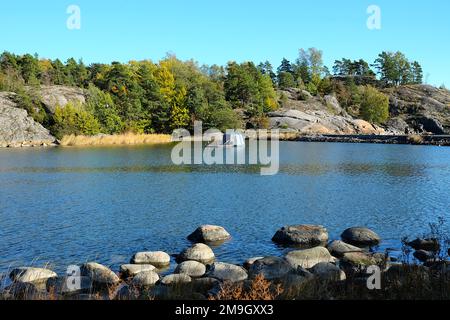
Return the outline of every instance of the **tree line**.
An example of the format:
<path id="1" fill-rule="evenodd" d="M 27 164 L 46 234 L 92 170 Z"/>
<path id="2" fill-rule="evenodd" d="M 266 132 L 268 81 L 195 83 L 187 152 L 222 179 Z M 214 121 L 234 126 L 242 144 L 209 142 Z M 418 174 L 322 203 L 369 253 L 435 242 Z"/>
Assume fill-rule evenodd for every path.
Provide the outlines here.
<path id="1" fill-rule="evenodd" d="M 279 90 L 296 88 L 307 91 L 313 96 L 336 95 L 343 106 L 349 109 L 355 108 L 357 115 L 363 115 L 368 121 L 381 122 L 386 120 L 386 112 L 380 117 L 378 112 L 363 112 L 364 105 L 379 105 L 382 100 L 384 110 L 386 102 L 376 88 L 369 88 L 356 85 L 353 79 L 358 77 L 376 80 L 379 86 L 395 86 L 405 84 L 417 84 L 422 82 L 422 68 L 417 61 L 410 62 L 402 53 L 382 52 L 372 65 L 361 59 L 354 61 L 345 58 L 335 62 L 331 72 L 324 64 L 322 52 L 314 48 L 305 50 L 301 49 L 295 63 L 283 58 L 276 71 L 268 61 L 259 64 L 230 62 L 226 66 L 212 65 L 199 66 L 194 60 L 182 61 L 170 54 L 157 63 L 148 60 L 106 64 L 95 63 L 87 66 L 81 60 L 69 59 L 65 62 L 41 58 L 37 55 L 16 55 L 5 51 L 0 57 L 0 90 L 16 92 L 18 104 L 27 109 L 32 116 L 59 137 L 68 134 L 88 134 L 105 133 L 112 134 L 130 131 L 141 133 L 168 133 L 179 127 L 191 129 L 195 120 L 203 121 L 205 127 L 222 129 L 248 127 L 258 128 L 267 126 L 267 113 L 279 108 L 283 100 Z M 60 85 L 81 87 L 87 91 L 86 105 L 71 104 L 57 107 L 51 115 L 40 103 L 38 87 L 42 85 Z M 363 101 L 364 97 L 375 102 Z M 347 79 L 337 81 L 338 77 Z"/>

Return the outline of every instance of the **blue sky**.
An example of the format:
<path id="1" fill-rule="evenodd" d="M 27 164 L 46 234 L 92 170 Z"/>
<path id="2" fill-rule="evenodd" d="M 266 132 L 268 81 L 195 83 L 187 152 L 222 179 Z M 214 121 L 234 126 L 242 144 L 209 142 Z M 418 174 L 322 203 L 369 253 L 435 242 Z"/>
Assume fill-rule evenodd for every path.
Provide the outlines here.
<path id="1" fill-rule="evenodd" d="M 450 0 L 409 1 L 405 0 L 347 0 L 343 1 L 323 0 L 239 0 L 216 1 L 212 0 L 141 0 L 89 0 L 56 1 L 46 0 L 32 1 L 16 0 L 2 3 L 0 13 L 0 51 L 7 50 L 16 53 L 37 53 L 42 57 L 66 59 L 70 57 L 81 58 L 87 63 L 136 60 L 145 59 L 159 60 L 168 52 L 174 53 L 181 59 L 193 58 L 202 64 L 226 64 L 229 60 L 244 61 L 249 60 L 257 62 L 270 60 L 276 68 L 283 57 L 295 60 L 299 48 L 316 47 L 323 50 L 325 63 L 331 67 L 335 59 L 346 57 L 354 59 L 363 58 L 372 62 L 381 51 L 401 50 L 412 60 L 417 60 L 422 63 L 426 82 L 435 85 L 445 84 L 450 87 Z M 381 9 L 381 30 L 369 30 L 366 26 L 368 5 L 377 4 Z M 70 30 L 66 27 L 67 7 L 73 4 L 81 8 L 81 30 Z"/>

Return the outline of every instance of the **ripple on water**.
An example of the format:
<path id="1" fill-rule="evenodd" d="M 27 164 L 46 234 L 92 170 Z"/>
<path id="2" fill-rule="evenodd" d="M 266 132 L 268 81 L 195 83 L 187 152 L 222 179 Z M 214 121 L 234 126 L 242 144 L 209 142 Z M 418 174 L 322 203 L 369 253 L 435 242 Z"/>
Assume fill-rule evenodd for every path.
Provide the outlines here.
<path id="1" fill-rule="evenodd" d="M 384 240 L 379 250 L 391 247 L 400 248 L 400 237 L 420 235 L 427 231 L 428 223 L 436 221 L 438 216 L 448 217 L 450 204 L 450 148 L 384 145 L 365 145 L 285 142 L 280 144 L 280 173 L 274 176 L 263 177 L 259 175 L 260 166 L 173 166 L 170 161 L 170 148 L 166 146 L 150 147 L 28 150 L 14 151 L 0 149 L 0 273 L 15 265 L 41 265 L 48 261 L 61 273 L 70 264 L 96 260 L 116 268 L 122 263 L 128 262 L 134 252 L 145 250 L 163 250 L 174 255 L 191 244 L 185 237 L 199 225 L 207 223 L 224 226 L 232 235 L 231 240 L 214 249 L 218 260 L 239 263 L 252 256 L 271 255 L 282 255 L 288 250 L 277 246 L 270 241 L 278 227 L 289 224 L 320 224 L 326 226 L 332 239 L 337 239 L 346 227 L 361 225 L 374 229 Z"/>

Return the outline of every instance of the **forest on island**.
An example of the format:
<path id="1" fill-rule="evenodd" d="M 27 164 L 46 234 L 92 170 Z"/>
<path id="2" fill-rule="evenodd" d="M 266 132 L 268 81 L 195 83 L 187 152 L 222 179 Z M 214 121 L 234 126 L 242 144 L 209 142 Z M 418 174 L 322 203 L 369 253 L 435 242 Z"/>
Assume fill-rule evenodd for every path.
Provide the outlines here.
<path id="1" fill-rule="evenodd" d="M 279 109 L 283 102 L 283 90 L 290 88 L 304 90 L 313 96 L 335 95 L 344 108 L 368 121 L 381 124 L 389 118 L 389 98 L 381 92 L 384 87 L 423 83 L 423 71 L 419 62 L 409 60 L 402 52 L 382 52 L 374 62 L 370 64 L 362 59 L 356 60 L 346 59 L 336 60 L 331 70 L 323 64 L 323 53 L 314 47 L 306 50 L 300 49 L 295 62 L 283 59 L 276 69 L 267 61 L 257 64 L 253 62 L 229 62 L 226 66 L 212 65 L 200 65 L 193 60 L 182 61 L 172 54 L 158 62 L 146 61 L 115 62 L 108 64 L 94 63 L 86 66 L 82 61 L 71 58 L 64 62 L 27 54 L 21 55 L 5 52 L 0 56 L 0 91 L 16 92 L 17 105 L 28 111 L 34 119 L 48 128 L 59 138 L 68 134 L 94 135 L 99 133 L 114 134 L 127 132 L 144 133 L 169 133 L 178 128 L 192 129 L 194 121 L 203 121 L 203 128 L 266 128 L 268 124 L 267 113 Z M 83 88 L 86 92 L 86 103 L 82 105 L 73 103 L 58 107 L 52 114 L 40 103 L 39 86 L 59 85 Z"/>

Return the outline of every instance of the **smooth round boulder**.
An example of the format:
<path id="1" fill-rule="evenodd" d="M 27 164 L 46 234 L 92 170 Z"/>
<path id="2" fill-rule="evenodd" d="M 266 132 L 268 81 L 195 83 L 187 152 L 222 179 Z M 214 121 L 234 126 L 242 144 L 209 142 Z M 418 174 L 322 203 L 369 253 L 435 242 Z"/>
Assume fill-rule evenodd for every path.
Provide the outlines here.
<path id="1" fill-rule="evenodd" d="M 364 266 L 377 265 L 381 263 L 382 263 L 382 258 L 381 254 L 375 254 L 363 252 L 348 252 L 350 253 L 345 253 L 342 257 L 340 261 L 342 263 L 346 263 L 355 266 Z"/>
<path id="2" fill-rule="evenodd" d="M 156 267 L 157 268 L 164 268 L 170 265 L 170 257 L 167 253 L 160 251 L 155 251 L 153 252 L 139 252 L 134 255 L 131 260 L 131 264 L 150 264 Z"/>
<path id="3" fill-rule="evenodd" d="M 378 234 L 371 230 L 367 228 L 363 227 L 353 227 L 345 230 L 341 235 L 342 240 L 347 243 L 360 247 L 375 246 L 379 244 L 381 240 Z"/>
<path id="4" fill-rule="evenodd" d="M 364 251 L 360 248 L 344 242 L 340 240 L 335 240 L 328 244 L 327 248 L 332 255 L 338 258 L 341 258 L 345 253 L 354 252 L 360 252 Z"/>
<path id="5" fill-rule="evenodd" d="M 206 270 L 206 266 L 203 264 L 197 261 L 184 261 L 177 266 L 174 272 L 174 273 L 179 274 L 185 274 L 191 277 L 195 278 L 199 278 L 203 276 L 205 274 Z"/>
<path id="6" fill-rule="evenodd" d="M 250 278 L 254 278 L 259 275 L 263 275 L 265 279 L 270 280 L 279 279 L 284 277 L 290 272 L 294 270 L 289 263 L 285 260 L 281 258 L 277 257 L 265 257 L 257 260 L 250 266 L 249 270 L 249 274 Z"/>
<path id="7" fill-rule="evenodd" d="M 166 276 L 161 280 L 161 284 L 166 285 L 182 284 L 189 283 L 192 281 L 191 277 L 186 274 L 181 274 L 171 274 Z"/>
<path id="8" fill-rule="evenodd" d="M 221 226 L 207 225 L 203 225 L 198 227 L 194 232 L 187 237 L 189 241 L 198 242 L 213 243 L 222 242 L 230 239 L 231 235 Z"/>
<path id="9" fill-rule="evenodd" d="M 293 226 L 285 226 L 278 230 L 275 234 L 272 239 L 274 242 L 282 245 L 295 246 L 313 246 L 324 245 L 328 240 L 328 234 L 327 230 L 323 226 L 313 225 L 295 225 Z"/>
<path id="10" fill-rule="evenodd" d="M 82 265 L 80 269 L 81 273 L 81 276 L 89 277 L 94 283 L 108 285 L 112 285 L 116 284 L 120 282 L 119 278 L 112 270 L 105 266 L 95 262 L 89 262 Z"/>
<path id="11" fill-rule="evenodd" d="M 13 282 L 30 283 L 34 284 L 41 283 L 45 283 L 48 279 L 57 277 L 57 274 L 51 270 L 43 268 L 25 267 L 20 267 L 18 268 L 14 268 L 10 273 L 10 278 Z"/>
<path id="12" fill-rule="evenodd" d="M 199 286 L 212 287 L 220 282 L 218 279 L 210 277 L 201 277 L 203 278 L 198 278 L 193 280 L 194 285 Z"/>
<path id="13" fill-rule="evenodd" d="M 344 269 L 347 274 L 354 273 L 359 273 L 363 272 L 364 273 L 367 269 L 367 267 L 374 266 L 382 266 L 385 262 L 385 255 L 378 253 L 372 254 L 374 253 L 360 252 L 350 252 L 344 254 L 340 260 L 340 266 Z"/>
<path id="14" fill-rule="evenodd" d="M 334 262 L 334 259 L 326 248 L 322 247 L 317 247 L 309 249 L 299 250 L 289 252 L 285 257 L 286 261 L 290 264 L 292 268 L 296 269 L 300 267 L 301 268 L 308 269 L 314 267 L 317 263 L 324 262 Z"/>
<path id="15" fill-rule="evenodd" d="M 202 243 L 198 243 L 182 251 L 178 257 L 179 262 L 191 260 L 199 262 L 205 264 L 209 264 L 215 261 L 215 255 L 210 247 Z"/>
<path id="16" fill-rule="evenodd" d="M 342 281 L 346 279 L 346 276 L 344 271 L 334 264 L 327 262 L 321 262 L 317 264 L 310 270 L 313 274 L 321 279 L 331 281 Z"/>
<path id="17" fill-rule="evenodd" d="M 224 281 L 236 282 L 246 280 L 248 277 L 247 271 L 243 267 L 231 264 L 218 262 L 212 265 L 211 268 L 207 274 L 209 278 L 210 277 L 215 278 L 219 280 Z"/>
<path id="18" fill-rule="evenodd" d="M 159 280 L 159 276 L 156 272 L 152 271 L 142 271 L 134 276 L 131 282 L 132 286 L 141 288 L 144 287 L 149 287 L 155 285 Z"/>
<path id="19" fill-rule="evenodd" d="M 139 273 L 139 272 L 146 271 L 157 271 L 157 269 L 154 265 L 148 264 L 125 264 L 120 266 L 120 270 L 121 276 L 125 278 L 132 277 Z"/>

